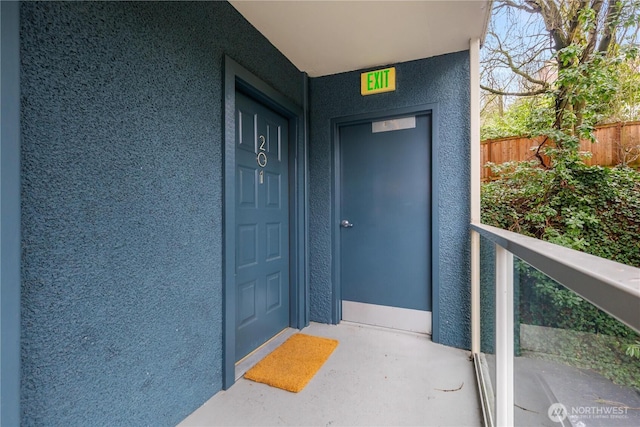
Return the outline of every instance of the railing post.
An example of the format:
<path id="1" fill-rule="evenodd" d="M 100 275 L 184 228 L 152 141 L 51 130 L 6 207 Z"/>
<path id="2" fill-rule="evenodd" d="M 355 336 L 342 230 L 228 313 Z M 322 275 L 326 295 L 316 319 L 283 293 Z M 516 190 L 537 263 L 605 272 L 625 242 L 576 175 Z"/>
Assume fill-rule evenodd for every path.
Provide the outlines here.
<path id="1" fill-rule="evenodd" d="M 496 335 L 496 424 L 501 427 L 514 425 L 514 310 L 513 269 L 513 254 L 496 244 L 496 323 L 495 327 Z"/>
<path id="2" fill-rule="evenodd" d="M 481 317 L 480 313 L 481 309 L 480 284 L 480 234 L 472 230 L 471 235 L 471 348 L 472 354 L 479 354 L 481 350 Z"/>

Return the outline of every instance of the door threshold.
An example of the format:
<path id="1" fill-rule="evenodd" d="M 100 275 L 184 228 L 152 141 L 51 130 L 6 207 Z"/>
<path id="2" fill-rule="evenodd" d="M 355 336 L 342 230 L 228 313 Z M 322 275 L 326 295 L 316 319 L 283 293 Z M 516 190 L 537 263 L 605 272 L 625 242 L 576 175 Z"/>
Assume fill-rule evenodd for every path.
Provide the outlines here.
<path id="1" fill-rule="evenodd" d="M 266 356 L 282 344 L 290 337 L 300 331 L 297 329 L 289 327 L 284 329 L 259 347 L 240 360 L 235 365 L 235 382 L 239 379 L 250 369 Z"/>
<path id="2" fill-rule="evenodd" d="M 386 306 L 342 300 L 342 320 L 358 323 L 424 334 L 431 335 L 432 331 L 432 312 L 426 311 Z"/>

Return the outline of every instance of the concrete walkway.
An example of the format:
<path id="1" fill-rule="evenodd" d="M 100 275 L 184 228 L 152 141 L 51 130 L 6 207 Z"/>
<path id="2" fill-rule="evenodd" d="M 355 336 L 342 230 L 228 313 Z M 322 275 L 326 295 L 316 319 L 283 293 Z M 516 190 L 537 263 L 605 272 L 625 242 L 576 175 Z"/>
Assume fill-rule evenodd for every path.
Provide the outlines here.
<path id="1" fill-rule="evenodd" d="M 241 378 L 229 390 L 218 393 L 182 422 L 179 426 L 264 426 L 279 425 L 302 426 L 481 426 L 482 419 L 474 373 L 473 364 L 469 359 L 469 352 L 435 344 L 427 336 L 343 322 L 339 325 L 311 324 L 303 333 L 337 339 L 340 343 L 329 359 L 301 393 L 292 393 Z"/>

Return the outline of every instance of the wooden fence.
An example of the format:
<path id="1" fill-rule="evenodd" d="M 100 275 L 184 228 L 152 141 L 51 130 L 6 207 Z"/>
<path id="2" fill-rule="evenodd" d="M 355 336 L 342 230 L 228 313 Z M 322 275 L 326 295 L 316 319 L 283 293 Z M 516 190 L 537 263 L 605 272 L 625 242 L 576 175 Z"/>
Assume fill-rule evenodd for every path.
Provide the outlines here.
<path id="1" fill-rule="evenodd" d="M 628 149 L 634 147 L 640 147 L 640 121 L 638 122 L 616 123 L 597 127 L 595 133 L 597 144 L 586 141 L 581 142 L 580 150 L 591 152 L 593 157 L 585 159 L 585 163 L 589 165 L 614 166 L 621 163 L 622 148 Z M 542 140 L 542 138 L 507 137 L 482 141 L 481 149 L 482 181 L 491 180 L 492 174 L 489 168 L 484 166 L 489 162 L 499 164 L 510 161 L 522 161 L 534 159 L 535 149 Z M 629 165 L 640 168 L 640 159 L 637 159 Z"/>

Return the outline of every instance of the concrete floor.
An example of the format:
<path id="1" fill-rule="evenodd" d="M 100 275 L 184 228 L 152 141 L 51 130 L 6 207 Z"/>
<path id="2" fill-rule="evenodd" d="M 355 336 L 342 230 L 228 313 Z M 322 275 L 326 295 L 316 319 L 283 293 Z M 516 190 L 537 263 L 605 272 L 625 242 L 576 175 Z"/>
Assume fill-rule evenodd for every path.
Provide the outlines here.
<path id="1" fill-rule="evenodd" d="M 473 364 L 469 359 L 469 352 L 433 343 L 428 336 L 343 322 L 339 325 L 312 324 L 301 332 L 339 340 L 339 345 L 326 363 L 301 393 L 292 393 L 241 378 L 229 390 L 218 393 L 182 422 L 179 426 L 261 426 L 280 425 L 303 426 L 398 426 L 402 425 L 429 426 L 480 426 L 482 422 Z"/>

